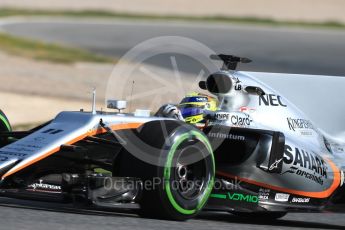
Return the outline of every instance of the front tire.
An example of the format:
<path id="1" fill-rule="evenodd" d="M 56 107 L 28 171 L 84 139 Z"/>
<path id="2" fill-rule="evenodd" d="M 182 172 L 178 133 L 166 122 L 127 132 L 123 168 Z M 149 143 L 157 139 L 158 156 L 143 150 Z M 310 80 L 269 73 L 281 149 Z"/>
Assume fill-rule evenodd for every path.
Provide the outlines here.
<path id="1" fill-rule="evenodd" d="M 8 119 L 5 114 L 4 114 L 2 110 L 0 110 L 0 132 L 8 132 L 12 131 L 12 128 Z M 0 137 L 0 147 L 1 147 L 7 144 L 8 142 L 8 138 L 6 137 Z"/>
<path id="2" fill-rule="evenodd" d="M 150 163 L 139 159 L 128 151 L 128 149 L 123 149 L 121 156 L 120 172 L 121 176 L 138 177 L 143 181 L 143 195 L 139 202 L 141 206 L 140 214 L 146 217 L 179 220 L 185 220 L 195 217 L 202 209 L 205 205 L 214 186 L 215 168 L 212 149 L 206 136 L 194 127 L 178 121 L 155 121 L 147 123 L 138 131 L 137 136 L 140 140 L 142 144 L 153 147 L 146 151 L 153 157 Z M 140 148 L 144 155 L 145 147 Z M 152 186 L 149 186 L 149 182 L 152 182 Z"/>
<path id="3" fill-rule="evenodd" d="M 9 131 L 13 130 L 12 129 L 9 121 L 5 114 L 4 114 L 2 110 L 0 110 L 0 132 Z"/>

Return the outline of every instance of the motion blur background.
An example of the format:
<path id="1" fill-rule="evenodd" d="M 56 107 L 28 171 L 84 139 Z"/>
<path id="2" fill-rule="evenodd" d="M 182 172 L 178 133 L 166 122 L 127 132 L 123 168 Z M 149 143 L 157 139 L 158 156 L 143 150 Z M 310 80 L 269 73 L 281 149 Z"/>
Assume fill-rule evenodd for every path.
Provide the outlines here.
<path id="1" fill-rule="evenodd" d="M 104 107 L 105 93 L 108 80 L 119 58 L 136 45 L 148 39 L 160 36 L 181 36 L 193 39 L 204 44 L 218 53 L 225 53 L 248 57 L 255 61 L 251 64 L 239 66 L 241 70 L 303 74 L 330 75 L 334 77 L 299 76 L 281 76 L 257 74 L 260 78 L 275 87 L 285 96 L 300 107 L 322 128 L 331 134 L 341 136 L 345 128 L 344 115 L 345 77 L 345 44 L 345 0 L 147 0 L 0 0 L 0 107 L 8 116 L 15 129 L 24 129 L 51 119 L 61 110 L 91 109 L 91 89 L 96 86 L 98 95 L 97 100 L 99 108 Z M 99 228 L 101 224 L 103 229 L 154 229 L 171 228 L 171 222 L 141 219 L 131 215 L 113 213 L 109 214 L 93 213 L 89 216 L 74 214 L 56 205 L 53 212 L 38 211 L 41 209 L 50 209 L 50 205 L 38 205 L 38 210 L 32 210 L 32 203 L 7 203 L 2 201 L 0 228 L 13 229 L 86 229 Z M 345 226 L 344 215 L 320 214 L 290 214 L 282 220 L 268 223 L 251 223 L 223 214 L 212 215 L 204 214 L 198 219 L 178 224 L 180 229 L 219 229 L 223 228 L 260 229 L 298 229 L 302 228 L 339 229 Z M 169 55 L 152 58 L 144 64 L 146 68 L 165 79 L 172 79 L 176 77 Z M 176 63 L 184 82 L 189 82 L 197 76 L 201 67 L 187 56 L 176 55 Z"/>
<path id="2" fill-rule="evenodd" d="M 2 65 L 0 66 L 1 94 L 1 107 L 9 117 L 14 126 L 20 128 L 31 126 L 55 116 L 58 111 L 91 107 L 88 102 L 92 88 L 97 86 L 99 107 L 104 107 L 104 97 L 107 81 L 115 64 L 120 57 L 136 45 L 150 38 L 171 35 L 191 38 L 204 44 L 219 53 L 227 53 L 248 57 L 254 60 L 252 64 L 241 67 L 241 70 L 341 76 L 345 75 L 345 30 L 345 1 L 339 0 L 240 0 L 216 0 L 212 1 L 200 0 L 164 0 L 97 0 L 0 0 L 0 57 Z M 345 130 L 345 126 L 330 122 L 320 110 L 335 114 L 334 120 L 341 120 L 345 110 L 341 104 L 341 77 L 327 82 L 313 80 L 313 88 L 309 86 L 310 81 L 294 81 L 290 79 L 281 86 L 273 78 L 268 82 L 299 106 L 321 127 L 332 134 L 338 134 Z M 177 56 L 177 64 L 186 81 L 196 76 L 200 70 L 199 66 L 182 56 Z M 173 74 L 170 62 L 159 56 L 147 62 L 157 72 L 163 71 L 166 77 Z M 281 83 L 285 79 L 281 78 L 277 81 Z M 289 91 L 285 86 L 289 83 Z"/>

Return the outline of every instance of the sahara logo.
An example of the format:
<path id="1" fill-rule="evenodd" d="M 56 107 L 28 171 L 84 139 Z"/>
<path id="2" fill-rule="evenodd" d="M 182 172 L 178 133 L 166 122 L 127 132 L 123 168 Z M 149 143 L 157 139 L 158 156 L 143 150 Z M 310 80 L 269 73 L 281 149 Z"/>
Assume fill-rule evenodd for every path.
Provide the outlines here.
<path id="1" fill-rule="evenodd" d="M 259 106 L 263 106 L 263 105 L 268 106 L 272 106 L 279 107 L 277 106 L 286 107 L 288 106 L 282 102 L 282 100 L 281 96 L 273 94 L 266 94 L 264 95 L 260 95 L 259 100 Z"/>
<path id="2" fill-rule="evenodd" d="M 284 164 L 291 165 L 289 169 L 282 173 L 283 174 L 288 173 L 295 174 L 299 176 L 304 177 L 319 184 L 323 185 L 323 180 L 328 178 L 327 170 L 328 168 L 324 160 L 320 157 L 314 154 L 312 154 L 298 148 L 293 148 L 289 145 L 285 145 L 285 149 L 284 156 L 283 160 Z"/>

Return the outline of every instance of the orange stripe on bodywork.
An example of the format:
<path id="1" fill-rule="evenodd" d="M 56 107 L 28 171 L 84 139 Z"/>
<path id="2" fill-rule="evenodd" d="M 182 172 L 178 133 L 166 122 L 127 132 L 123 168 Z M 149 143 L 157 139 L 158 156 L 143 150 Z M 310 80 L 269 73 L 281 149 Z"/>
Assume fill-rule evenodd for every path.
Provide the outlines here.
<path id="1" fill-rule="evenodd" d="M 314 198 L 326 198 L 333 194 L 334 191 L 339 187 L 341 178 L 340 177 L 340 171 L 337 167 L 331 160 L 327 159 L 325 159 L 330 165 L 334 176 L 332 184 L 329 188 L 323 191 L 317 192 L 311 192 L 296 190 L 285 188 L 280 187 L 267 184 L 260 182 L 255 181 L 247 178 L 243 178 L 222 172 L 217 172 L 216 174 L 221 176 L 228 177 L 234 179 L 236 178 L 241 181 L 258 186 L 282 192 L 298 195 Z"/>
<path id="2" fill-rule="evenodd" d="M 2 176 L 2 180 L 11 175 L 35 163 L 59 151 L 60 151 L 60 147 L 57 147 L 50 151 L 46 153 L 45 153 L 29 162 L 28 162 L 20 167 L 13 171 L 10 171 Z M 64 144 L 70 145 L 75 143 L 89 136 L 105 133 L 108 132 L 103 128 L 98 128 L 100 129 L 90 131 Z M 111 129 L 114 130 L 135 129 L 139 127 L 144 123 L 126 123 L 122 124 L 118 124 L 111 126 Z"/>

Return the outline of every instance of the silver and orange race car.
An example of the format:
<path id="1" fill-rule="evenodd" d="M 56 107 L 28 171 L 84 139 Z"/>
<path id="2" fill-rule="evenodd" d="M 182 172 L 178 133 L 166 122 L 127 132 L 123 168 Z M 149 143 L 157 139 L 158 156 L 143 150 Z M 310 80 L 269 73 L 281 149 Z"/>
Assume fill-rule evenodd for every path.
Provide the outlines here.
<path id="1" fill-rule="evenodd" d="M 70 112 L 61 112 L 52 120 L 28 131 L 12 131 L 5 114 L 0 113 L 0 175 L 1 179 L 0 186 L 1 196 L 28 199 L 81 203 L 93 207 L 118 208 L 133 208 L 143 216 L 168 219 L 183 220 L 195 217 L 202 210 L 226 211 L 241 216 L 253 218 L 279 218 L 290 212 L 344 212 L 345 196 L 344 176 L 342 163 L 345 158 L 345 145 L 333 139 L 319 129 L 298 109 L 284 97 L 252 76 L 250 72 L 236 71 L 236 65 L 250 60 L 223 54 L 211 56 L 224 62 L 223 68 L 199 83 L 200 88 L 217 97 L 220 103 L 216 111 L 204 113 L 205 123 L 203 127 L 198 127 L 173 118 L 154 116 L 144 113 L 122 113 L 120 110 L 125 108 L 125 102 L 118 100 L 110 101 L 108 106 L 119 110 L 119 112 L 86 111 Z"/>

